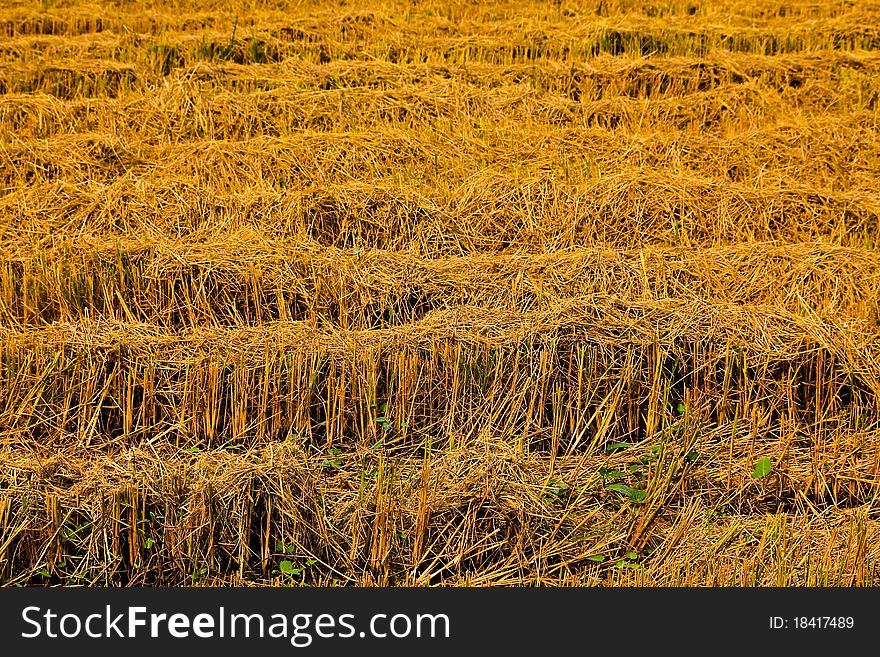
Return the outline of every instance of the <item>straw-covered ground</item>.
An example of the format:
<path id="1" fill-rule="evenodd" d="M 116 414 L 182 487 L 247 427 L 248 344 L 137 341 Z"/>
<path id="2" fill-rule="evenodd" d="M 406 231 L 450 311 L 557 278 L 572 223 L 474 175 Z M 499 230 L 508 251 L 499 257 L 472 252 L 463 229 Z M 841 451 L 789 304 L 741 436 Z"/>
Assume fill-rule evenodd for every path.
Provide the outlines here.
<path id="1" fill-rule="evenodd" d="M 0 583 L 7 585 L 875 585 L 880 583 L 880 3 L 876 0 L 639 0 L 458 2 L 446 0 L 301 2 L 10 0 L 0 12 Z"/>

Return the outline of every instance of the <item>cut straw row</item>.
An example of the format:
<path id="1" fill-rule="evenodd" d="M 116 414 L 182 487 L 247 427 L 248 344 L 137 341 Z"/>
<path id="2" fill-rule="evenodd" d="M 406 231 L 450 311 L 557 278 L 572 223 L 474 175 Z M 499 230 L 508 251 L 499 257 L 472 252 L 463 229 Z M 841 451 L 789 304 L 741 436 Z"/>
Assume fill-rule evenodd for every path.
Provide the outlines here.
<path id="1" fill-rule="evenodd" d="M 327 248 L 311 243 L 261 239 L 252 233 L 230 234 L 225 239 L 200 243 L 87 240 L 73 240 L 52 246 L 8 245 L 0 269 L 0 321 L 21 327 L 93 319 L 140 322 L 170 327 L 257 325 L 278 320 L 329 323 L 344 328 L 378 328 L 408 324 L 432 311 L 470 304 L 501 310 L 545 310 L 569 298 L 608 295 L 637 300 L 672 299 L 784 308 L 799 315 L 877 320 L 880 300 L 880 255 L 863 250 L 814 244 L 777 245 L 756 243 L 704 249 L 645 248 L 626 251 L 592 248 L 531 255 L 480 255 L 429 259 L 394 251 Z"/>
<path id="2" fill-rule="evenodd" d="M 666 171 L 632 170 L 602 176 L 582 185 L 566 185 L 543 173 L 515 181 L 492 172 L 477 172 L 456 189 L 356 182 L 284 192 L 266 184 L 230 193 L 221 188 L 239 189 L 240 168 L 233 166 L 224 173 L 229 177 L 216 191 L 192 181 L 147 181 L 124 176 L 109 184 L 56 182 L 35 185 L 0 198 L 0 240 L 19 242 L 25 239 L 47 242 L 60 237 L 124 237 L 135 233 L 148 241 L 173 237 L 202 241 L 249 229 L 267 237 L 309 241 L 340 248 L 375 248 L 415 252 L 430 257 L 501 251 L 542 252 L 581 246 L 601 246 L 626 249 L 646 245 L 707 247 L 749 241 L 803 242 L 820 240 L 851 247 L 871 248 L 878 243 L 878 209 L 875 195 L 864 190 L 818 192 L 810 187 L 761 190 L 745 184 L 718 181 Z"/>
<path id="3" fill-rule="evenodd" d="M 19 332 L 4 329 L 1 373 L 3 394 L 0 418 L 7 441 L 32 440 L 106 444 L 162 439 L 179 444 L 234 445 L 299 436 L 315 444 L 368 444 L 391 439 L 397 444 L 442 443 L 444 435 L 466 441 L 488 430 L 524 450 L 592 453 L 615 441 L 640 441 L 660 431 L 668 419 L 689 409 L 716 423 L 748 421 L 755 431 L 780 432 L 791 426 L 818 436 L 845 429 L 858 431 L 875 426 L 880 388 L 880 345 L 876 327 L 854 320 L 828 322 L 775 310 L 675 301 L 625 302 L 609 298 L 569 301 L 549 310 L 524 313 L 465 307 L 430 313 L 417 322 L 388 329 L 349 331 L 297 322 L 236 329 L 204 328 L 172 333 L 152 325 L 97 322 L 59 325 Z"/>
<path id="4" fill-rule="evenodd" d="M 165 89 L 170 85 L 194 85 L 215 93 L 224 91 L 303 92 L 337 97 L 340 90 L 407 93 L 429 88 L 445 88 L 450 98 L 493 89 L 523 89 L 564 100 L 587 103 L 620 97 L 656 100 L 669 100 L 748 84 L 796 102 L 824 92 L 852 105 L 859 92 L 870 94 L 877 77 L 877 45 L 867 51 L 788 54 L 780 56 L 716 53 L 706 57 L 680 56 L 654 60 L 637 55 L 604 56 L 584 65 L 582 57 L 567 61 L 533 62 L 514 58 L 509 61 L 459 61 L 461 57 L 447 57 L 426 64 L 430 50 L 413 61 L 403 62 L 364 54 L 334 58 L 322 55 L 309 58 L 276 55 L 273 63 L 266 63 L 265 54 L 252 61 L 240 58 L 188 62 L 175 46 L 150 47 L 132 63 L 132 56 L 80 56 L 60 50 L 35 61 L 15 52 L 6 64 L 0 49 L 0 91 L 4 94 L 40 93 L 66 100 L 128 98 Z M 873 108 L 877 103 L 869 95 L 867 105 Z M 448 51 L 445 44 L 439 44 L 440 51 Z"/>
<path id="5" fill-rule="evenodd" d="M 162 134 L 151 131 L 160 115 L 146 116 L 132 110 L 145 124 L 119 126 L 123 133 L 63 133 L 37 139 L 20 136 L 0 151 L 0 192 L 49 183 L 111 184 L 121 177 L 159 181 L 195 180 L 207 189 L 237 191 L 247 188 L 302 189 L 317 185 L 343 185 L 355 180 L 385 185 L 406 183 L 414 189 L 445 187 L 450 195 L 476 173 L 524 182 L 539 176 L 551 177 L 562 187 L 593 184 L 602 175 L 636 175 L 645 170 L 665 169 L 714 182 L 748 186 L 753 191 L 811 190 L 819 194 L 876 190 L 875 165 L 880 153 L 875 131 L 860 117 L 809 119 L 799 123 L 749 130 L 733 137 L 671 129 L 646 135 L 623 130 L 579 129 L 537 124 L 530 127 L 530 140 L 523 142 L 508 116 L 475 133 L 461 116 L 462 133 L 452 137 L 423 122 L 410 126 L 388 124 L 383 132 L 355 129 L 295 131 L 287 125 L 288 136 L 269 134 L 253 137 L 237 134 L 237 121 L 225 122 L 224 116 L 206 112 L 202 131 L 217 136 L 213 139 L 198 138 L 195 132 L 172 143 L 154 143 Z"/>
<path id="6" fill-rule="evenodd" d="M 702 478 L 662 455 L 647 468 L 647 495 L 639 506 L 629 504 L 603 480 L 603 460 L 561 459 L 556 461 L 517 455 L 488 442 L 467 454 L 436 455 L 430 462 L 385 458 L 380 450 L 353 455 L 308 455 L 295 445 L 286 443 L 241 453 L 158 454 L 150 449 L 121 451 L 112 455 L 68 452 L 49 458 L 26 452 L 6 453 L 0 468 L 0 577 L 16 584 L 191 584 L 568 585 L 873 585 L 878 581 L 878 523 L 866 504 L 805 515 L 811 504 L 808 497 L 784 500 L 776 482 L 745 479 L 727 505 L 707 505 L 691 488 Z M 277 565 L 282 559 L 292 562 L 297 572 L 282 572 Z M 749 502 L 738 514 L 736 500 Z"/>

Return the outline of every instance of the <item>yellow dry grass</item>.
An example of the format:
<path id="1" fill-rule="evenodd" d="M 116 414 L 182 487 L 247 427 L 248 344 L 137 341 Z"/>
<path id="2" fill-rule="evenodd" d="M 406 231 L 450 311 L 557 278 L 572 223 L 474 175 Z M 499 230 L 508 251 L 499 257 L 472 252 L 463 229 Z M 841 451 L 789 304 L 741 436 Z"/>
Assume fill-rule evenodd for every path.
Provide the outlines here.
<path id="1" fill-rule="evenodd" d="M 0 579 L 3 585 L 337 585 L 872 586 L 880 582 L 880 219 L 880 2 L 640 0 L 462 2 L 453 0 L 286 2 L 18 0 L 0 7 Z"/>

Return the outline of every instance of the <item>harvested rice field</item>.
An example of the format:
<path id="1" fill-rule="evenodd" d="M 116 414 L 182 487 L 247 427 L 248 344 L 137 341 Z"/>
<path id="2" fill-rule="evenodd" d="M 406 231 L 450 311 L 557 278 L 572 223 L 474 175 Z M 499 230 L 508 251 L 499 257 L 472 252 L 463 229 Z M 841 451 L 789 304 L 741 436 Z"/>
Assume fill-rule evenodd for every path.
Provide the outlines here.
<path id="1" fill-rule="evenodd" d="M 6 586 L 875 586 L 880 575 L 880 0 L 383 1 L 291 2 L 8 0 L 0 11 L 0 583 Z"/>

